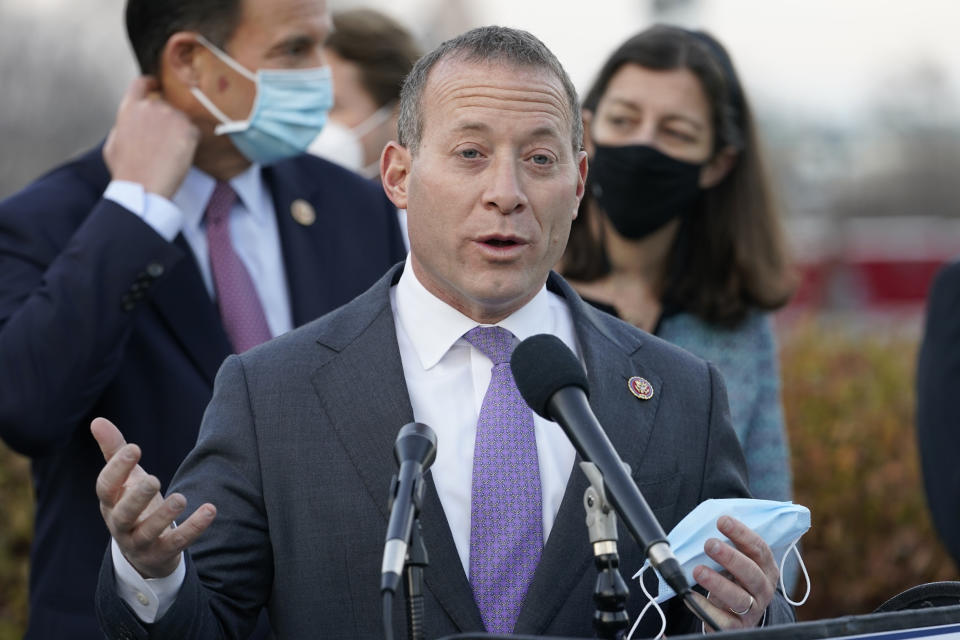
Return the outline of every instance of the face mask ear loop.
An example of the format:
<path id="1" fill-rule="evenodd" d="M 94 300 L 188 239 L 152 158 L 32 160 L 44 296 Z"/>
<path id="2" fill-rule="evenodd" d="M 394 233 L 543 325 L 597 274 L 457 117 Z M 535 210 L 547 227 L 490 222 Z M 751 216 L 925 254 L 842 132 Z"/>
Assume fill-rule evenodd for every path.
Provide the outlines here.
<path id="1" fill-rule="evenodd" d="M 811 591 L 811 585 L 810 578 L 797 546 L 796 541 L 784 554 L 780 564 L 780 584 L 781 590 L 787 602 L 793 606 L 802 606 L 807 600 Z M 783 571 L 786 560 L 791 550 L 795 553 L 804 576 L 807 585 L 805 594 L 801 600 L 797 602 L 791 600 L 784 583 L 783 578 Z"/>
<path id="2" fill-rule="evenodd" d="M 197 41 L 215 55 L 225 64 L 252 82 L 256 82 L 256 74 L 247 69 L 218 47 L 205 38 L 202 34 L 196 34 Z"/>
<path id="3" fill-rule="evenodd" d="M 393 103 L 388 103 L 372 114 L 362 122 L 351 128 L 351 132 L 358 138 L 362 138 L 368 133 L 388 120 L 392 114 L 394 106 Z"/>
<path id="4" fill-rule="evenodd" d="M 665 614 L 655 599 L 648 591 L 643 579 L 646 571 L 651 568 L 648 564 L 642 569 L 638 578 L 643 593 L 649 600 L 638 615 L 625 640 L 631 640 L 640 622 L 651 606 L 658 612 L 662 622 L 660 630 L 653 640 L 657 640 L 663 637 L 665 632 L 667 623 Z"/>
<path id="5" fill-rule="evenodd" d="M 215 128 L 214 133 L 218 135 L 245 130 L 249 125 L 249 120 L 234 121 L 221 110 L 196 86 L 190 89 L 192 95 L 215 117 L 222 123 Z M 238 73 L 256 84 L 256 75 L 241 65 L 211 42 L 201 34 L 196 34 L 197 41 L 206 48 L 225 64 Z"/>
<path id="6" fill-rule="evenodd" d="M 190 90 L 192 95 L 215 117 L 224 125 L 232 122 L 230 118 L 221 110 L 197 87 L 191 87 Z"/>

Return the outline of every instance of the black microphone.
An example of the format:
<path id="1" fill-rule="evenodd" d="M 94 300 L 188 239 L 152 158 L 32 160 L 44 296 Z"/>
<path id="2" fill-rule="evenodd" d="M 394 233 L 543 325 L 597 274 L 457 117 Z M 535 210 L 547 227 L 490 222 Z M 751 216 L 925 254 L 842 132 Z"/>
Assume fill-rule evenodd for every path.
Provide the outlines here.
<path id="1" fill-rule="evenodd" d="M 689 592 L 690 588 L 669 545 L 665 534 L 593 412 L 587 400 L 589 387 L 583 367 L 567 346 L 554 335 L 540 334 L 526 339 L 516 346 L 511 358 L 511 369 L 518 388 L 525 401 L 537 414 L 560 425 L 582 458 L 596 465 L 603 477 L 606 494 L 646 556 L 678 595 Z"/>
<path id="2" fill-rule="evenodd" d="M 424 489 L 423 475 L 436 458 L 437 437 L 430 427 L 421 423 L 409 423 L 400 429 L 394 448 L 395 457 L 400 470 L 393 478 L 390 491 L 390 512 L 382 563 L 381 592 L 388 591 L 395 594 L 401 580 L 414 520 L 421 507 Z"/>

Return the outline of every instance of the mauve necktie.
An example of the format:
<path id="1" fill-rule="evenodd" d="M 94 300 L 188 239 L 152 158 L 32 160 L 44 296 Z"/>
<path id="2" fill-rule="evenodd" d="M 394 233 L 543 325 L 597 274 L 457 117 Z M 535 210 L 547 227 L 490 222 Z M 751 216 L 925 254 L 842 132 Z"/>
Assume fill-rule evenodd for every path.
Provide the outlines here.
<path id="1" fill-rule="evenodd" d="M 233 247 L 229 229 L 229 214 L 237 196 L 228 183 L 218 181 L 206 209 L 205 218 L 209 257 L 217 300 L 223 325 L 236 352 L 241 353 L 269 339 L 271 335 L 259 297 L 249 274 Z"/>
<path id="2" fill-rule="evenodd" d="M 474 453 L 471 502 L 470 579 L 476 601 L 487 631 L 494 633 L 510 633 L 513 629 L 540 557 L 543 542 L 540 476 L 532 412 L 520 395 L 510 369 L 509 361 L 513 346 L 513 334 L 501 327 L 475 327 L 463 337 L 493 362 L 490 381 L 479 415 Z"/>

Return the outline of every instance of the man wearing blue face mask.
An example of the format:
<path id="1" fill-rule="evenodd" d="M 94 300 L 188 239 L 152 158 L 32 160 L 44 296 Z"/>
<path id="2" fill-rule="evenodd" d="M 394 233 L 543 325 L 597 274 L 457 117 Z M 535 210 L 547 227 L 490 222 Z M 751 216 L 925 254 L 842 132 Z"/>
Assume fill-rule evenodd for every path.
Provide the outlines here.
<path id="1" fill-rule="evenodd" d="M 333 94 L 322 53 L 329 20 L 323 0 L 129 0 L 126 10 L 128 35 L 144 75 L 132 82 L 105 144 L 58 168 L 0 205 L 0 435 L 9 446 L 32 457 L 37 507 L 31 571 L 30 624 L 26 638 L 99 638 L 93 601 L 99 565 L 109 539 L 91 491 L 103 460 L 86 430 L 92 416 L 114 417 L 132 440 L 145 443 L 152 472 L 164 486 L 192 446 L 221 361 L 346 303 L 404 255 L 394 208 L 379 188 L 335 165 L 301 153 L 324 124 Z"/>

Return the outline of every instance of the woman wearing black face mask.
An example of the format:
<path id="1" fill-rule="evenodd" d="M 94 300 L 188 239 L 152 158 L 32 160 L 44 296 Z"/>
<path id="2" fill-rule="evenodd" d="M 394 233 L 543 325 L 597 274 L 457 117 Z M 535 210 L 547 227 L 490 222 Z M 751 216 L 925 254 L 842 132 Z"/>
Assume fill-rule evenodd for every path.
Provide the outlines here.
<path id="1" fill-rule="evenodd" d="M 759 158 L 750 113 L 729 58 L 722 46 L 707 34 L 658 25 L 631 38 L 611 55 L 584 101 L 584 119 L 590 163 L 587 189 L 562 264 L 562 272 L 589 302 L 717 364 L 727 384 L 733 422 L 747 459 L 751 489 L 755 497 L 788 501 L 793 493 L 780 393 L 778 363 L 769 312 L 785 304 L 794 288 L 778 220 L 770 201 Z"/>

